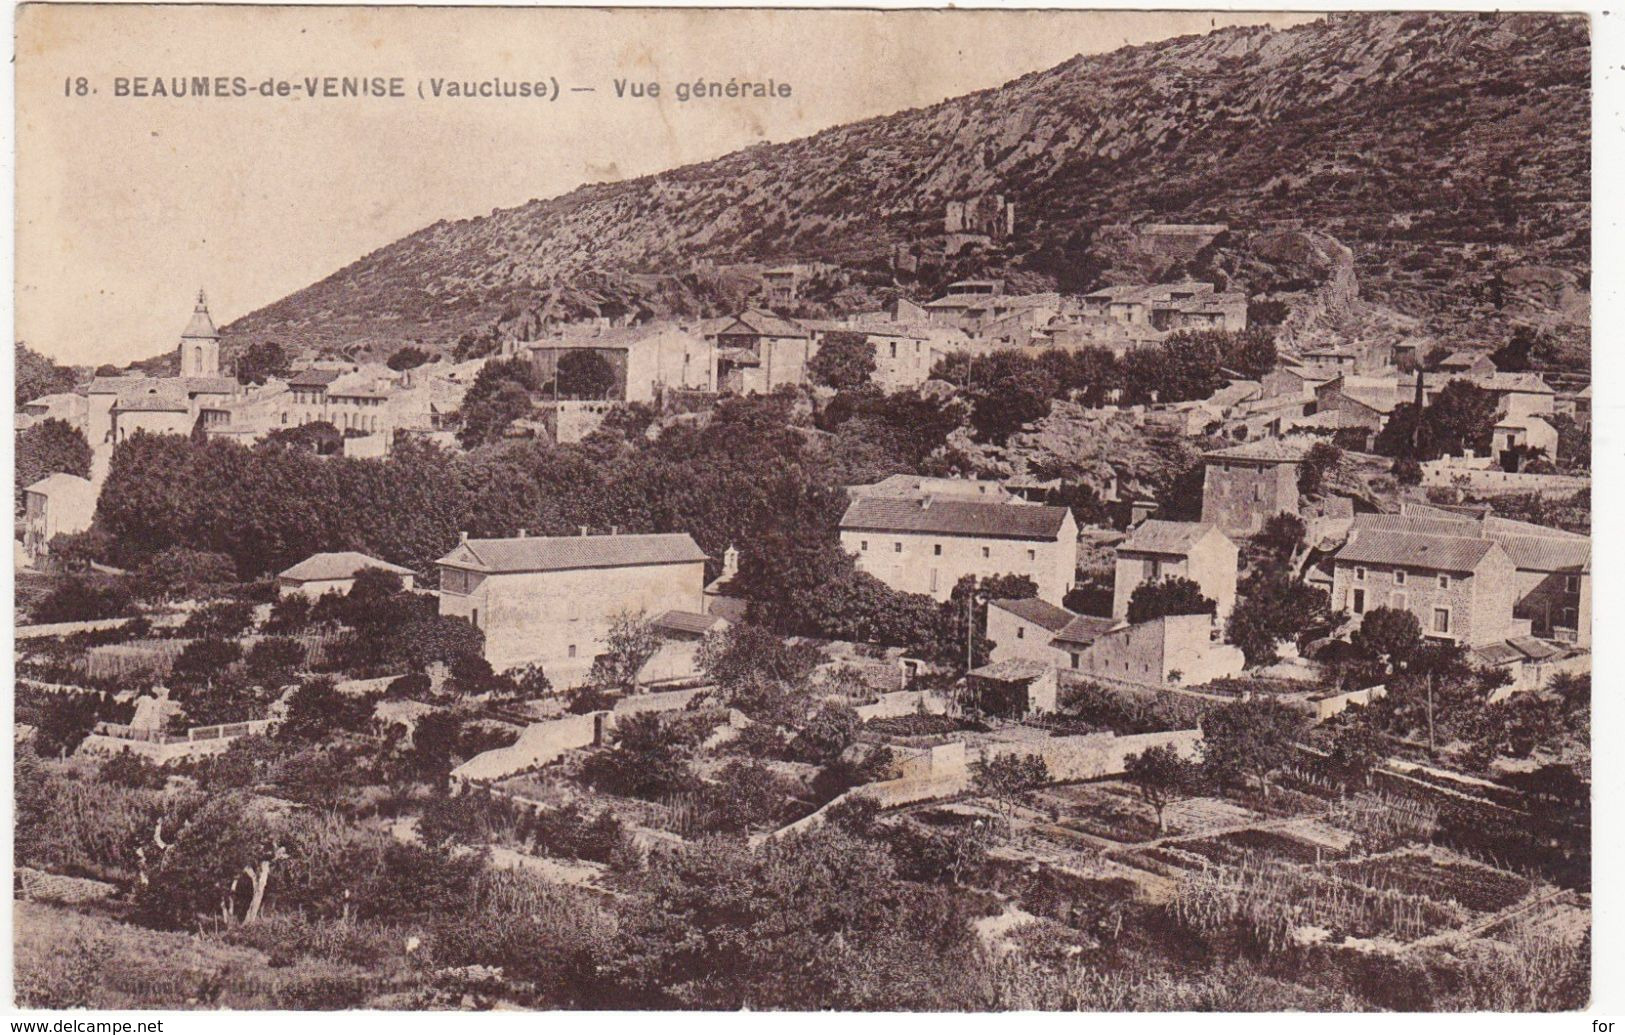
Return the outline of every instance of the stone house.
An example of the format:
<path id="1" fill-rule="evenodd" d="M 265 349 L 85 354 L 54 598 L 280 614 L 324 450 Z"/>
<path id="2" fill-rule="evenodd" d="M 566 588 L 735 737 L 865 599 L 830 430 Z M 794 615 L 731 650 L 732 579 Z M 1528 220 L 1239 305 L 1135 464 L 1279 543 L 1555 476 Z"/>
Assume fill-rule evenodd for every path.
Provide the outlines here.
<path id="1" fill-rule="evenodd" d="M 717 390 L 740 393 L 767 393 L 782 385 L 807 383 L 806 365 L 815 351 L 813 333 L 799 323 L 759 309 L 746 309 L 715 332 Z"/>
<path id="2" fill-rule="evenodd" d="M 1078 617 L 1070 611 L 1036 598 L 993 600 L 987 605 L 986 636 L 993 644 L 989 661 L 998 662 L 1015 659 L 1038 661 L 1057 667 L 1064 659 L 1064 654 L 1053 645 L 1054 638 Z"/>
<path id="3" fill-rule="evenodd" d="M 1505 464 L 1504 454 L 1518 448 L 1545 450 L 1546 458 L 1556 460 L 1558 445 L 1558 431 L 1538 415 L 1506 416 L 1498 421 L 1492 432 L 1492 455 Z"/>
<path id="4" fill-rule="evenodd" d="M 1476 646 L 1503 640 L 1518 633 L 1513 614 L 1517 593 L 1516 569 L 1506 550 L 1490 539 L 1363 526 L 1357 522 L 1347 543 L 1333 556 L 1332 607 L 1347 611 L 1357 624 L 1371 610 L 1381 606 L 1409 611 L 1417 617 L 1425 636 Z"/>
<path id="5" fill-rule="evenodd" d="M 1078 675 L 1150 686 L 1195 685 L 1240 674 L 1246 665 L 1240 648 L 1213 641 L 1213 617 L 1204 614 L 1168 616 L 1133 625 L 1120 626 L 1100 634 L 1082 650 L 1068 652 L 1067 670 Z"/>
<path id="6" fill-rule="evenodd" d="M 278 578 L 278 593 L 283 597 L 300 594 L 314 600 L 330 592 L 342 594 L 348 593 L 353 586 L 356 577 L 364 570 L 375 569 L 393 573 L 399 577 L 404 589 L 414 589 L 415 574 L 411 569 L 352 551 L 317 553 L 279 573 Z"/>
<path id="7" fill-rule="evenodd" d="M 1112 617 L 1119 621 L 1125 621 L 1133 591 L 1143 583 L 1174 577 L 1192 580 L 1200 585 L 1203 595 L 1217 602 L 1217 618 L 1222 624 L 1235 605 L 1239 556 L 1239 548 L 1214 525 L 1149 519 L 1132 531 L 1117 547 Z"/>
<path id="8" fill-rule="evenodd" d="M 1216 526 L 1228 536 L 1249 536 L 1258 532 L 1268 518 L 1278 513 L 1297 513 L 1300 500 L 1298 484 L 1300 468 L 1311 441 L 1301 439 L 1267 439 L 1205 454 L 1202 523 Z"/>
<path id="9" fill-rule="evenodd" d="M 626 613 L 656 616 L 669 611 L 703 613 L 705 555 L 687 533 L 650 534 L 464 539 L 439 561 L 439 614 L 465 618 L 485 634 L 485 657 L 498 671 L 538 662 L 556 687 L 570 687 L 585 678 L 616 616 Z"/>
<path id="10" fill-rule="evenodd" d="M 559 361 L 572 351 L 591 351 L 605 360 L 617 379 L 609 397 L 616 401 L 653 403 L 665 388 L 711 392 L 717 388 L 717 345 L 700 333 L 671 324 L 600 329 L 596 334 L 576 334 L 524 343 L 540 386 L 555 382 Z"/>
<path id="11" fill-rule="evenodd" d="M 1516 594 L 1513 612 L 1514 619 L 1527 620 L 1534 635 L 1553 638 L 1588 648 L 1591 642 L 1591 542 L 1589 536 L 1488 514 L 1468 515 L 1420 504 L 1405 503 L 1399 515 L 1363 514 L 1355 517 L 1354 527 L 1477 537 L 1498 542 L 1516 567 Z"/>
<path id="12" fill-rule="evenodd" d="M 22 520 L 23 548 L 30 561 L 36 563 L 49 554 L 49 545 L 54 536 L 82 532 L 91 526 L 97 505 L 98 487 L 89 479 L 61 472 L 56 472 L 25 487 L 24 492 L 25 511 Z"/>
<path id="13" fill-rule="evenodd" d="M 1073 586 L 1076 567 L 1077 522 L 1066 507 L 973 501 L 929 494 L 919 499 L 866 497 L 852 501 L 839 523 L 842 548 L 855 555 L 857 565 L 898 591 L 927 594 L 939 601 L 946 600 L 962 576 L 1026 575 L 1035 582 L 1041 599 L 1057 604 Z"/>
<path id="14" fill-rule="evenodd" d="M 1052 713 L 1057 710 L 1058 688 L 1058 674 L 1054 665 L 1046 662 L 1020 658 L 1009 658 L 971 670 L 967 675 L 969 690 L 978 707 L 987 714 L 1009 718 L 1020 718 L 1028 715 Z"/>

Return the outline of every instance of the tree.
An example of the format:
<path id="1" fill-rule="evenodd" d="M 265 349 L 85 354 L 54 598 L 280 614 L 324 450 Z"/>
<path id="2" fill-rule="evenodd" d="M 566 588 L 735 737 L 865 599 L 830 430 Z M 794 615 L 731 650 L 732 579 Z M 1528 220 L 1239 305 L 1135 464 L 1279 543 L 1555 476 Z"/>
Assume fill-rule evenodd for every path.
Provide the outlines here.
<path id="1" fill-rule="evenodd" d="M 610 750 L 600 751 L 588 758 L 580 770 L 583 781 L 608 793 L 653 800 L 693 787 L 694 779 L 688 763 L 688 747 L 667 725 L 660 715 L 652 713 L 630 715 L 618 723 L 614 733 L 614 745 Z"/>
<path id="2" fill-rule="evenodd" d="M 24 488 L 54 473 L 64 473 L 84 478 L 90 477 L 91 450 L 80 431 L 65 421 L 49 418 L 25 429 L 15 435 L 16 461 L 16 513 L 21 516 L 24 510 Z"/>
<path id="3" fill-rule="evenodd" d="M 1369 787 L 1371 771 L 1381 762 L 1386 753 L 1386 743 L 1370 717 L 1366 706 L 1352 705 L 1330 720 L 1331 745 L 1326 764 L 1335 772 L 1347 780 L 1358 780 Z"/>
<path id="4" fill-rule="evenodd" d="M 255 923 L 259 918 L 272 871 L 288 858 L 280 830 L 253 807 L 246 796 L 234 793 L 210 799 L 182 821 L 166 816 L 142 851 L 144 863 L 133 898 L 137 914 L 151 923 L 172 928 L 201 927 L 205 921 L 222 922 L 229 926 Z"/>
<path id="5" fill-rule="evenodd" d="M 535 700 L 552 696 L 554 691 L 553 685 L 540 664 L 531 664 L 525 666 L 513 675 L 518 695 L 527 700 Z"/>
<path id="6" fill-rule="evenodd" d="M 310 622 L 312 605 L 310 599 L 303 593 L 291 593 L 278 598 L 272 605 L 268 621 L 265 628 L 267 632 L 280 635 L 302 632 Z"/>
<path id="7" fill-rule="evenodd" d="M 831 331 L 825 335 L 818 351 L 807 364 L 807 374 L 815 382 L 838 390 L 855 391 L 872 386 L 872 376 L 876 369 L 876 349 L 868 334 L 860 331 Z"/>
<path id="8" fill-rule="evenodd" d="M 241 384 L 263 384 L 271 378 L 284 378 L 290 373 L 290 358 L 280 343 L 269 341 L 253 343 L 238 356 L 235 367 L 237 379 Z"/>
<path id="9" fill-rule="evenodd" d="M 1125 777 L 1137 787 L 1145 801 L 1155 810 L 1158 834 L 1165 830 L 1164 813 L 1167 806 L 1184 797 L 1191 780 L 1191 766 L 1172 746 L 1160 745 L 1150 747 L 1139 753 L 1128 755 L 1125 759 Z"/>
<path id="10" fill-rule="evenodd" d="M 235 567 L 230 557 L 222 553 L 172 546 L 154 554 L 138 568 L 135 577 L 139 591 L 145 599 L 160 602 L 199 598 L 217 594 L 238 580 Z"/>
<path id="11" fill-rule="evenodd" d="M 555 377 L 558 394 L 563 397 L 578 399 L 606 399 L 616 390 L 619 379 L 613 366 L 601 353 L 590 349 L 570 349 L 558 361 Z"/>
<path id="12" fill-rule="evenodd" d="M 254 604 L 248 601 L 220 601 L 203 606 L 192 612 L 183 624 L 181 632 L 185 636 L 203 639 L 230 640 L 242 636 L 253 623 Z"/>
<path id="13" fill-rule="evenodd" d="M 1127 613 L 1127 622 L 1136 624 L 1171 615 L 1216 614 L 1217 605 L 1215 601 L 1202 595 L 1201 587 L 1195 581 L 1177 576 L 1170 576 L 1159 580 L 1143 582 L 1135 588 L 1130 598 Z"/>
<path id="14" fill-rule="evenodd" d="M 19 408 L 25 403 L 47 395 L 71 391 L 75 385 L 76 378 L 73 369 L 56 364 L 45 356 L 29 348 L 18 341 L 15 345 L 15 383 L 14 402 Z"/>
<path id="15" fill-rule="evenodd" d="M 795 748 L 806 760 L 818 764 L 826 764 L 835 760 L 854 742 L 863 723 L 852 706 L 843 702 L 825 701 L 805 724 L 795 742 Z"/>
<path id="16" fill-rule="evenodd" d="M 1250 327 L 1246 330 L 1228 333 L 1228 339 L 1222 346 L 1222 365 L 1248 379 L 1259 380 L 1273 370 L 1277 361 L 1277 351 L 1273 333 L 1262 326 Z"/>
<path id="17" fill-rule="evenodd" d="M 249 649 L 244 659 L 244 670 L 247 677 L 262 686 L 271 687 L 279 686 L 289 681 L 305 663 L 306 649 L 298 641 L 280 636 L 269 636 L 254 643 Z"/>
<path id="18" fill-rule="evenodd" d="M 1447 383 L 1424 413 L 1423 420 L 1434 443 L 1446 453 L 1460 456 L 1469 450 L 1483 453 L 1489 449 L 1498 415 L 1495 396 L 1468 381 L 1458 379 Z"/>
<path id="19" fill-rule="evenodd" d="M 797 789 L 795 785 L 760 763 L 732 760 L 717 774 L 717 778 L 701 791 L 697 803 L 705 828 L 719 833 L 742 834 L 758 828 L 775 826 Z"/>
<path id="20" fill-rule="evenodd" d="M 405 346 L 392 353 L 385 364 L 391 369 L 398 371 L 406 371 L 420 366 L 430 358 L 426 351 L 415 346 Z"/>
<path id="21" fill-rule="evenodd" d="M 1202 735 L 1202 767 L 1218 782 L 1227 783 L 1242 775 L 1250 775 L 1256 780 L 1261 791 L 1268 795 L 1268 774 L 1293 760 L 1296 743 L 1308 726 L 1307 716 L 1270 698 L 1254 697 L 1229 703 L 1205 713 L 1200 720 Z"/>
<path id="22" fill-rule="evenodd" d="M 1309 496 L 1320 495 L 1328 475 L 1338 470 L 1343 460 L 1342 450 L 1329 442 L 1317 441 L 1306 450 L 1299 468 L 1298 480 L 1300 493 Z"/>
<path id="23" fill-rule="evenodd" d="M 639 689 L 639 678 L 643 669 L 659 650 L 662 642 L 650 621 L 640 612 L 620 612 L 611 619 L 610 627 L 605 637 L 605 651 L 595 658 L 590 679 L 597 685 L 616 688 L 628 693 L 637 693 Z"/>
<path id="24" fill-rule="evenodd" d="M 99 719 L 102 697 L 97 693 L 60 692 L 47 695 L 36 728 L 34 746 L 42 757 L 65 756 L 75 751 L 92 730 Z"/>
<path id="25" fill-rule="evenodd" d="M 364 727 L 372 712 L 372 702 L 366 698 L 339 693 L 332 678 L 320 677 L 305 681 L 290 695 L 283 720 L 277 729 L 279 739 L 298 742 L 320 741 L 341 730 L 355 731 Z"/>
<path id="26" fill-rule="evenodd" d="M 1286 563 L 1304 543 L 1306 532 L 1305 522 L 1296 513 L 1280 512 L 1266 519 L 1260 531 L 1255 537 L 1255 543 L 1264 549 L 1271 559 L 1278 563 Z"/>
<path id="27" fill-rule="evenodd" d="M 531 396 L 525 388 L 517 383 L 510 382 L 502 385 L 491 396 L 471 401 L 465 399 L 460 411 L 461 423 L 458 433 L 459 440 L 465 448 L 471 448 L 500 439 L 512 422 L 526 416 L 532 409 Z"/>
<path id="28" fill-rule="evenodd" d="M 1229 620 L 1227 634 L 1229 641 L 1242 649 L 1249 666 L 1266 665 L 1278 661 L 1277 645 L 1282 641 L 1298 639 L 1316 630 L 1331 627 L 1336 617 L 1331 610 L 1327 592 L 1305 584 L 1279 568 L 1266 568 L 1253 573 L 1241 584 L 1239 597 Z"/>
<path id="29" fill-rule="evenodd" d="M 77 622 L 128 616 L 135 612 L 134 600 L 122 583 L 99 577 L 75 576 L 63 581 L 30 608 L 30 618 L 37 623 Z"/>
<path id="30" fill-rule="evenodd" d="M 176 658 L 169 674 L 169 682 L 178 688 L 210 687 L 225 675 L 227 670 L 240 660 L 243 650 L 238 643 L 230 641 L 200 639 L 187 644 Z"/>
<path id="31" fill-rule="evenodd" d="M 1010 350 L 1001 350 L 992 354 L 972 357 L 961 353 L 952 354 L 937 364 L 931 376 L 955 384 L 972 404 L 970 420 L 980 439 L 1001 446 L 1010 435 L 1026 424 L 1046 416 L 1061 387 L 1058 379 L 1035 359 Z"/>
<path id="32" fill-rule="evenodd" d="M 1027 799 L 1032 791 L 1052 780 L 1044 758 L 1036 754 L 1019 755 L 1011 753 L 998 755 L 973 762 L 971 768 L 973 786 L 977 793 L 992 799 L 1004 815 L 1006 830 L 1010 828 L 1016 808 Z"/>
<path id="33" fill-rule="evenodd" d="M 1352 644 L 1379 660 L 1392 671 L 1395 666 L 1401 666 L 1410 660 L 1422 642 L 1421 623 L 1413 613 L 1404 609 L 1379 606 L 1368 611 L 1361 620 L 1361 624 L 1351 637 Z"/>

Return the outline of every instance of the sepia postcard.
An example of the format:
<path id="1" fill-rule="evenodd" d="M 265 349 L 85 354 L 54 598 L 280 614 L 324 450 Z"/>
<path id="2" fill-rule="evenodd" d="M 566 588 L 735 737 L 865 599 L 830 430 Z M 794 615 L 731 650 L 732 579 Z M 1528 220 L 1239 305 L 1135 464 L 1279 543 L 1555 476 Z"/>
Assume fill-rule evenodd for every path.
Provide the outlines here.
<path id="1" fill-rule="evenodd" d="M 13 1009 L 61 1019 L 85 1010 L 1573 1012 L 1592 1006 L 1592 15 L 1567 13 L 240 6 L 37 3 L 15 9 Z"/>

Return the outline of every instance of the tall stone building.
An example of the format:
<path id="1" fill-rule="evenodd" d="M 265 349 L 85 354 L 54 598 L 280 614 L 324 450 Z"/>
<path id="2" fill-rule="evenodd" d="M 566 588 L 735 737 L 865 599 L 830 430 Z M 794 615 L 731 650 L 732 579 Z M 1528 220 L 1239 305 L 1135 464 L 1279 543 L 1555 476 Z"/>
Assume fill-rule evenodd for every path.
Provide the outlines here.
<path id="1" fill-rule="evenodd" d="M 1299 472 L 1311 440 L 1266 439 L 1206 454 L 1202 514 L 1202 523 L 1216 526 L 1229 537 L 1249 536 L 1258 532 L 1269 518 L 1280 512 L 1296 514 L 1299 506 Z"/>
<path id="2" fill-rule="evenodd" d="M 219 344 L 220 336 L 213 323 L 208 309 L 204 292 L 200 288 L 192 317 L 182 334 L 179 346 L 180 358 L 180 377 L 216 377 L 219 373 Z"/>

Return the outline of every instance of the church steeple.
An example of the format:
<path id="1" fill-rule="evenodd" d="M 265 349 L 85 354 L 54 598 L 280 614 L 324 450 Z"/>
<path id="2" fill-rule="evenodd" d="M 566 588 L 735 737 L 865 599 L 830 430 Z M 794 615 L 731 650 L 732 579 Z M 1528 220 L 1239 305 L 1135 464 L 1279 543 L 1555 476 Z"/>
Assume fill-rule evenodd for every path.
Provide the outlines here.
<path id="1" fill-rule="evenodd" d="M 182 334 L 179 346 L 180 374 L 186 377 L 214 377 L 219 375 L 219 334 L 210 316 L 204 291 L 200 288 L 192 317 Z"/>

